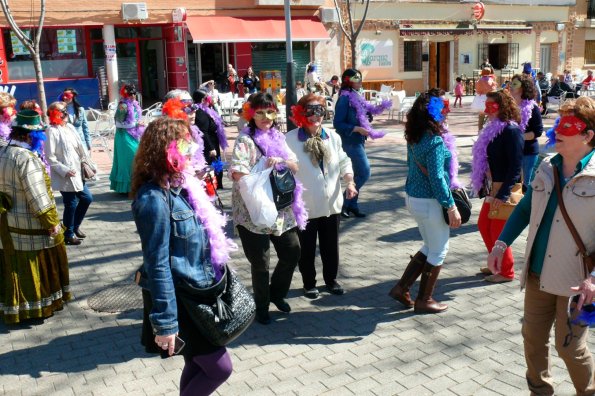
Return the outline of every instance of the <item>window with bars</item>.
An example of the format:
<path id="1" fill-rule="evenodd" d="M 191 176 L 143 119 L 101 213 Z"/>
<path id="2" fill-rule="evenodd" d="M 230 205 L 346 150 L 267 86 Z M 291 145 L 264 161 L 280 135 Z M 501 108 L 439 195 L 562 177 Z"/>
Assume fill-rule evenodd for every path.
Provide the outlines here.
<path id="1" fill-rule="evenodd" d="M 494 69 L 504 69 L 519 68 L 519 44 L 517 43 L 491 44 L 481 43 L 478 46 L 478 68 L 480 68 L 485 59 L 489 59 L 491 64 Z"/>
<path id="2" fill-rule="evenodd" d="M 589 0 L 587 4 L 587 18 L 590 19 L 595 19 L 595 0 Z"/>
<path id="3" fill-rule="evenodd" d="M 585 61 L 584 59 L 585 64 L 595 64 L 595 40 L 586 40 L 585 43 L 585 55 L 584 53 Z"/>
<path id="4" fill-rule="evenodd" d="M 422 71 L 422 41 L 404 41 L 404 72 L 413 71 Z"/>

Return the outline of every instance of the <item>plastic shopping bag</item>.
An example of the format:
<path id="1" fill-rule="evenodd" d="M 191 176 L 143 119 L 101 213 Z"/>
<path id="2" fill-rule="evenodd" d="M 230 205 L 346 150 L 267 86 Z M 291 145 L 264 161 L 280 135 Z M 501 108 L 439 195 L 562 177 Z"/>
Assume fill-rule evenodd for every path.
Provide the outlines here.
<path id="1" fill-rule="evenodd" d="M 250 174 L 243 176 L 239 181 L 239 187 L 240 193 L 249 212 L 251 220 L 255 225 L 270 227 L 274 224 L 278 216 L 278 212 L 273 201 L 272 190 L 269 177 L 273 167 L 265 168 L 264 158 L 255 165 Z"/>

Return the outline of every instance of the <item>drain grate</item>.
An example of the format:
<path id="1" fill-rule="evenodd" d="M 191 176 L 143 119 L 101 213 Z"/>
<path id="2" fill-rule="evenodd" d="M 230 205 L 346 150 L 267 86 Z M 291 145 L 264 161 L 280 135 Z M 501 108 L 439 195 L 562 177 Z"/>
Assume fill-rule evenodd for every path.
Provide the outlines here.
<path id="1" fill-rule="evenodd" d="M 141 288 L 135 284 L 127 282 L 117 284 L 101 290 L 89 297 L 87 302 L 89 307 L 94 310 L 100 312 L 116 313 L 138 309 L 142 309 L 143 307 Z"/>

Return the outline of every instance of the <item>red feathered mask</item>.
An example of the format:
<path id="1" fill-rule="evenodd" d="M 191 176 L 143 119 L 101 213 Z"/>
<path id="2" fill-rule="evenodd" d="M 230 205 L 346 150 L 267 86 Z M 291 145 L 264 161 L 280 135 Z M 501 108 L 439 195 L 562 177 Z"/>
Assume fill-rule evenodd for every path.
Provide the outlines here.
<path id="1" fill-rule="evenodd" d="M 307 126 L 311 125 L 306 116 L 306 110 L 303 106 L 299 105 L 295 105 L 291 107 L 292 115 L 290 119 L 296 126 L 300 127 Z"/>
<path id="2" fill-rule="evenodd" d="M 65 123 L 65 115 L 62 110 L 56 109 L 54 108 L 49 111 L 49 120 L 51 125 L 64 125 Z"/>
<path id="3" fill-rule="evenodd" d="M 186 105 L 178 98 L 174 98 L 169 100 L 162 106 L 162 114 L 174 119 L 188 120 L 188 115 L 183 110 Z"/>

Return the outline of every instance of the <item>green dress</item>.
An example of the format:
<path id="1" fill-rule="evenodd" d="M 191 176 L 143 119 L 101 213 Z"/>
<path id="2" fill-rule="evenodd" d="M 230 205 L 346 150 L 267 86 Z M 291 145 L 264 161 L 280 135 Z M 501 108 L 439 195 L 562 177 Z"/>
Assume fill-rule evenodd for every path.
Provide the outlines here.
<path id="1" fill-rule="evenodd" d="M 35 166 L 41 185 L 45 182 L 46 192 L 40 188 L 36 189 L 39 195 L 34 194 L 36 203 L 30 204 L 31 187 L 21 188 L 18 181 L 10 180 L 11 175 L 26 174 L 25 179 L 34 179 L 31 165 L 33 161 L 28 161 L 26 171 L 5 171 L 0 177 L 0 185 L 4 186 L 0 192 L 0 230 L 2 246 L 0 250 L 0 316 L 6 324 L 15 324 L 27 319 L 42 319 L 52 316 L 54 312 L 62 309 L 65 302 L 71 299 L 69 288 L 69 268 L 63 233 L 51 238 L 45 231 L 60 223 L 51 187 L 50 178 L 41 165 Z M 38 211 L 35 205 L 43 201 L 43 209 Z M 4 157 L 9 169 L 14 162 Z M 16 217 L 20 218 L 18 227 L 14 226 Z M 24 215 L 29 221 L 21 221 Z M 30 245 L 23 241 L 31 241 Z"/>
<path id="2" fill-rule="evenodd" d="M 120 102 L 115 115 L 116 131 L 114 141 L 114 150 L 113 163 L 110 178 L 110 189 L 119 193 L 126 193 L 130 192 L 131 186 L 131 180 L 134 157 L 138 148 L 139 141 L 132 136 L 128 131 L 133 128 L 139 128 L 138 123 L 141 116 L 134 108 L 135 121 L 131 124 L 126 123 L 127 112 L 128 110 L 126 103 Z"/>

